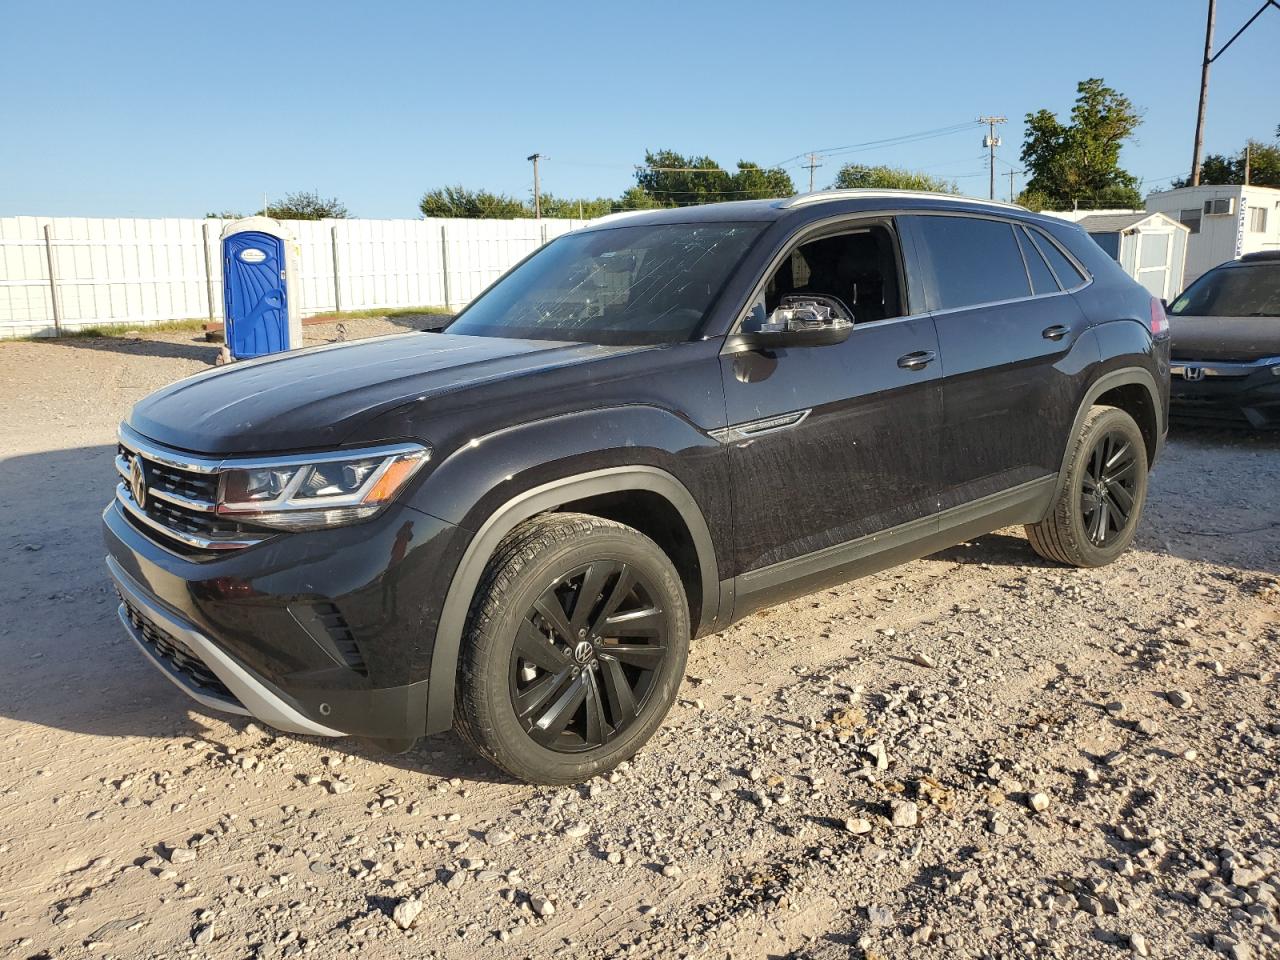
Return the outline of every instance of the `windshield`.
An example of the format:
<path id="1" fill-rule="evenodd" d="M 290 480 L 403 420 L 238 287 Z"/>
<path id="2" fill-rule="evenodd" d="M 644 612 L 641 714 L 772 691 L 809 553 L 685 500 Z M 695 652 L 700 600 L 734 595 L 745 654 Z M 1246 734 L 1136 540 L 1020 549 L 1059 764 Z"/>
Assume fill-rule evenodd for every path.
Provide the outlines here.
<path id="1" fill-rule="evenodd" d="M 445 330 L 453 334 L 614 344 L 652 344 L 687 340 L 697 330 L 731 273 L 765 225 L 720 223 L 716 224 L 660 224 L 571 233 L 558 238 L 511 271 L 462 312 Z"/>
<path id="2" fill-rule="evenodd" d="M 1214 270 L 1198 279 L 1171 306 L 1169 313 L 1176 316 L 1227 316 L 1234 317 L 1265 316 L 1280 317 L 1280 265 L 1268 265 L 1230 267 Z"/>

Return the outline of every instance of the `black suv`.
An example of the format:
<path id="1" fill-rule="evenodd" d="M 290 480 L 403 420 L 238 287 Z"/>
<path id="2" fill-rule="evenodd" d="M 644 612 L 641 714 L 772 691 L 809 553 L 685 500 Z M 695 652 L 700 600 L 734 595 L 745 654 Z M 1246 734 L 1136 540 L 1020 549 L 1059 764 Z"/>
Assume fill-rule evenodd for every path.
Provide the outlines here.
<path id="1" fill-rule="evenodd" d="M 547 783 L 579 782 L 633 755 L 658 727 L 678 691 L 690 642 L 766 605 L 900 563 L 1010 524 L 1025 524 L 1033 548 L 1051 560 L 1085 567 L 1110 562 L 1130 544 L 1166 428 L 1170 375 L 1164 310 L 1077 226 L 1008 205 L 905 191 L 847 191 L 619 215 L 555 239 L 510 270 L 443 330 L 309 349 L 205 372 L 140 401 L 119 433 L 117 494 L 104 515 L 108 566 L 121 594 L 120 618 L 151 661 L 204 706 L 254 716 L 287 732 L 368 737 L 395 751 L 452 726 L 512 776 Z"/>

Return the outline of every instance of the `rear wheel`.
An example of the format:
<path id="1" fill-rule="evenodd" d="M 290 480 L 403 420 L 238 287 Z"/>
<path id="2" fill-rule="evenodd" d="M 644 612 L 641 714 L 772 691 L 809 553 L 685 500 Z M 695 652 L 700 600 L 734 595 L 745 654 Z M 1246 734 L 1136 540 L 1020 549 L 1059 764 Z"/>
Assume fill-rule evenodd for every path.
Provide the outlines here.
<path id="1" fill-rule="evenodd" d="M 1147 493 L 1148 465 L 1145 442 L 1139 426 L 1127 412 L 1113 406 L 1096 406 L 1091 408 L 1074 443 L 1061 489 L 1049 515 L 1039 523 L 1026 526 L 1026 534 L 1036 552 L 1047 559 L 1080 567 L 1091 567 L 1109 564 L 1132 543 Z"/>
<path id="2" fill-rule="evenodd" d="M 581 514 L 552 514 L 524 523 L 503 540 L 487 568 L 470 613 L 461 662 L 455 724 L 478 751 L 514 777 L 538 783 L 574 783 L 606 771 L 634 754 L 648 739 L 666 716 L 683 676 L 690 634 L 687 606 L 681 583 L 672 563 L 655 543 L 634 529 L 612 521 Z"/>

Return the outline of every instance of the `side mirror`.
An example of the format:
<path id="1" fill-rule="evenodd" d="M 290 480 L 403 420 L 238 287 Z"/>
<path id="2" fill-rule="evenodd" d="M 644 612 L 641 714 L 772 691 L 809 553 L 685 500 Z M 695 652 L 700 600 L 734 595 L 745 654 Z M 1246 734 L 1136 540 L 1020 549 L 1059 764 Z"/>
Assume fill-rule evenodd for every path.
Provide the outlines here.
<path id="1" fill-rule="evenodd" d="M 777 349 L 836 345 L 847 340 L 854 326 L 852 322 L 839 308 L 823 299 L 803 299 L 789 296 L 773 313 L 766 316 L 763 304 L 757 304 L 745 319 L 739 332 L 729 337 L 726 345 L 729 352 L 766 351 Z"/>

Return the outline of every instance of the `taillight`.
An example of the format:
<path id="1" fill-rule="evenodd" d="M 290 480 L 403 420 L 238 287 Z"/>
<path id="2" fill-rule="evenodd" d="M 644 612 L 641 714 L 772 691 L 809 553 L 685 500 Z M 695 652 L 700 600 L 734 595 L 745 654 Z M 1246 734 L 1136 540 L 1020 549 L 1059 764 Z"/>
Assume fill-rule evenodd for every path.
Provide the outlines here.
<path id="1" fill-rule="evenodd" d="M 1150 330 L 1153 337 L 1166 334 L 1169 329 L 1169 323 L 1163 303 L 1159 298 L 1152 297 L 1150 303 Z"/>

